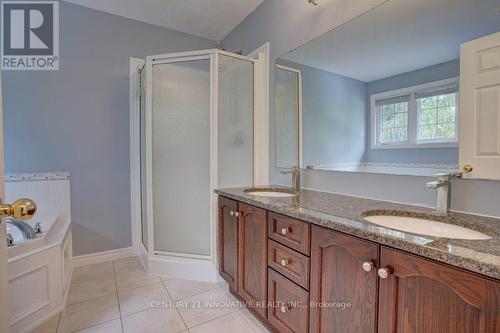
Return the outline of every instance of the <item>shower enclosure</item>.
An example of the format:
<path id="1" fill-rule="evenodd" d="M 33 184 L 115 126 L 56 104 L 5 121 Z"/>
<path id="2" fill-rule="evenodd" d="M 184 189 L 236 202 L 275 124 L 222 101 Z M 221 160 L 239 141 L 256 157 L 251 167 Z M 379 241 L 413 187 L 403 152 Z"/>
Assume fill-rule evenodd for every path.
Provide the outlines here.
<path id="1" fill-rule="evenodd" d="M 139 134 L 140 140 L 140 181 L 142 260 L 150 272 L 163 275 L 210 280 L 216 280 L 216 235 L 217 207 L 214 189 L 220 187 L 252 186 L 254 182 L 254 109 L 257 83 L 255 79 L 260 60 L 215 49 L 153 56 L 147 57 L 145 65 L 140 72 Z"/>

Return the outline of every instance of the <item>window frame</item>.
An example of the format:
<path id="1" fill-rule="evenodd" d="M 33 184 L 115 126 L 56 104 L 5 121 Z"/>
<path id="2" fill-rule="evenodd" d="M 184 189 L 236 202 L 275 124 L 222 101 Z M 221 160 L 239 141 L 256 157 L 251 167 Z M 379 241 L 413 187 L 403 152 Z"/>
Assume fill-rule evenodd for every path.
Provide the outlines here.
<path id="1" fill-rule="evenodd" d="M 428 83 L 380 93 L 371 95 L 370 98 L 370 133 L 371 149 L 397 149 L 420 148 L 458 147 L 459 129 L 459 124 L 458 124 L 460 108 L 459 101 L 459 76 L 447 79 L 441 80 Z M 417 102 L 415 95 L 422 92 L 440 91 L 443 87 L 457 85 L 457 93 L 456 116 L 455 128 L 456 138 L 452 140 L 418 140 L 418 128 L 419 124 Z M 382 120 L 381 113 L 377 110 L 376 101 L 403 96 L 405 95 L 409 96 L 408 107 L 408 140 L 400 142 L 382 143 L 380 139 Z"/>

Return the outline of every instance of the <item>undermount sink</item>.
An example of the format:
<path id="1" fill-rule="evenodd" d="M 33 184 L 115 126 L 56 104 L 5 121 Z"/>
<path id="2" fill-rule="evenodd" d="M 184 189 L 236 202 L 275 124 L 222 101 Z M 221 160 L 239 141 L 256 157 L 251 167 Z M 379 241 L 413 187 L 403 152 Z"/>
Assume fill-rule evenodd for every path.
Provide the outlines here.
<path id="1" fill-rule="evenodd" d="M 290 190 L 282 188 L 254 188 L 252 189 L 248 189 L 244 191 L 247 194 L 255 196 L 270 197 L 278 198 L 293 197 L 296 195 Z"/>
<path id="2" fill-rule="evenodd" d="M 453 239 L 474 240 L 487 240 L 492 238 L 485 234 L 465 227 L 431 220 L 423 218 L 405 216 L 383 215 L 372 215 L 370 216 L 364 216 L 365 220 L 378 225 L 392 229 L 417 234 Z"/>

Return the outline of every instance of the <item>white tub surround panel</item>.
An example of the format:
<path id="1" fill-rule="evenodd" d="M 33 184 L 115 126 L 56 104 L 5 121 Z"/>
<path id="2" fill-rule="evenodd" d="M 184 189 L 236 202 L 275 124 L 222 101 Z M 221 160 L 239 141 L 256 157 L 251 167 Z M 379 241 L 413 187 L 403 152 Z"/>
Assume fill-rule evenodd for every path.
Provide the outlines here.
<path id="1" fill-rule="evenodd" d="M 6 174 L 6 201 L 11 202 L 24 197 L 31 198 L 36 202 L 38 207 L 36 215 L 32 219 L 27 221 L 33 226 L 38 222 L 42 225 L 42 232 L 36 239 L 24 241 L 8 248 L 9 285 L 11 297 L 11 329 L 13 333 L 22 332 L 28 332 L 63 309 L 69 289 L 73 266 L 70 199 L 70 186 L 69 173 L 59 172 L 52 173 L 30 173 Z"/>
<path id="2" fill-rule="evenodd" d="M 71 217 L 70 184 L 70 176 L 68 172 L 48 172 L 46 173 L 9 173 L 5 175 L 6 202 L 12 202 L 20 198 L 31 198 L 37 205 L 36 217 L 60 216 Z"/>

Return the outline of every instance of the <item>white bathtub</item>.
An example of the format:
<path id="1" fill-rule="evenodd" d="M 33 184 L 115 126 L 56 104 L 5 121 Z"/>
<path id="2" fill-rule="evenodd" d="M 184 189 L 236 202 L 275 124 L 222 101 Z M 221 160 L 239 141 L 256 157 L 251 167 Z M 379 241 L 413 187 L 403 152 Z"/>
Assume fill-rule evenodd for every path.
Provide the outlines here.
<path id="1" fill-rule="evenodd" d="M 457 167 L 442 168 L 430 167 L 412 167 L 408 166 L 386 165 L 361 165 L 357 166 L 311 166 L 307 169 L 314 170 L 318 170 L 342 172 L 366 173 L 381 174 L 400 175 L 413 176 L 434 177 L 436 174 L 443 173 L 457 172 Z"/>
<path id="2" fill-rule="evenodd" d="M 26 221 L 33 226 L 38 222 L 42 225 L 42 232 L 36 239 L 24 241 L 8 248 L 8 264 L 11 307 L 11 324 L 12 332 L 28 332 L 61 310 L 64 306 L 72 273 L 72 239 L 70 219 L 62 216 L 54 217 L 41 217 L 35 216 L 32 220 Z"/>

